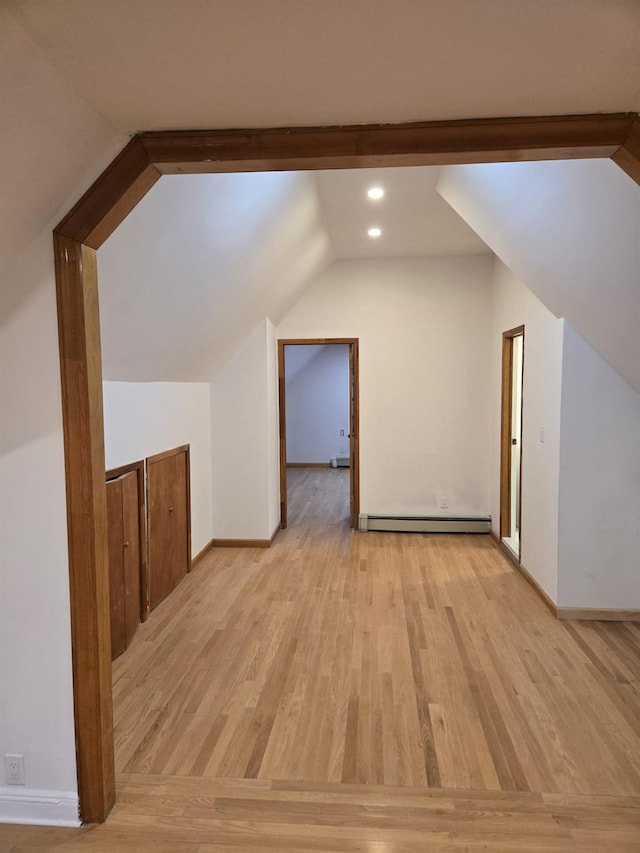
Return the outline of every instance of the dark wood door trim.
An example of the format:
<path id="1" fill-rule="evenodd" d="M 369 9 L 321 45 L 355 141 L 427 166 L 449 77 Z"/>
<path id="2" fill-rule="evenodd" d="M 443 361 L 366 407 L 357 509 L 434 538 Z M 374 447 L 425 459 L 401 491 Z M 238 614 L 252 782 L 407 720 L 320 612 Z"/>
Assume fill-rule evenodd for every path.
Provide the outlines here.
<path id="1" fill-rule="evenodd" d="M 285 346 L 301 345 L 347 345 L 351 348 L 349 394 L 353 382 L 354 394 L 353 432 L 350 438 L 350 524 L 353 528 L 357 527 L 360 505 L 359 416 L 359 338 L 296 338 L 296 339 L 278 339 L 278 394 L 279 416 L 280 481 L 281 529 L 287 528 L 288 519 L 287 496 L 286 424 Z"/>
<path id="2" fill-rule="evenodd" d="M 640 184 L 640 118 L 635 114 L 599 115 L 488 119 L 392 125 L 145 133 L 135 136 L 54 230 L 54 244 L 64 431 L 76 747 L 81 818 L 86 821 L 104 821 L 115 801 L 113 745 L 104 449 L 101 360 L 95 252 L 163 174 L 341 168 L 601 157 L 610 158 Z"/>

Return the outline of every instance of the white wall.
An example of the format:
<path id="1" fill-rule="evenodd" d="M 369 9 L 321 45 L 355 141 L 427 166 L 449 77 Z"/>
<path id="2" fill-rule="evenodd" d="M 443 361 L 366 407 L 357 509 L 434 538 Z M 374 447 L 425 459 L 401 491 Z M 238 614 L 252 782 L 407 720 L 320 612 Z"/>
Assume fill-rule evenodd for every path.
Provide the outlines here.
<path id="1" fill-rule="evenodd" d="M 619 373 L 640 391 L 640 287 L 640 187 L 610 160 L 580 160 L 450 166 L 442 170 L 438 187 L 442 195 L 493 250 L 557 317 L 564 317 Z"/>
<path id="2" fill-rule="evenodd" d="M 564 337 L 560 472 L 559 605 L 569 607 L 627 609 L 640 609 L 640 394 L 594 351 L 569 324 L 565 324 Z"/>
<path id="3" fill-rule="evenodd" d="M 328 463 L 332 457 L 349 457 L 349 345 L 316 345 L 304 346 L 296 345 L 285 348 L 287 448 L 287 461 L 291 463 Z M 291 379 L 287 367 L 289 358 L 300 350 L 313 350 L 312 358 Z"/>
<path id="4" fill-rule="evenodd" d="M 145 383 L 103 382 L 106 469 L 115 468 L 184 444 L 190 444 L 191 521 L 192 553 L 194 557 L 212 538 L 211 448 L 211 415 L 210 388 L 207 383 Z"/>
<path id="5" fill-rule="evenodd" d="M 272 534 L 279 527 L 280 520 L 280 476 L 279 453 L 279 419 L 278 396 L 277 345 L 275 325 L 267 318 L 265 339 L 266 351 L 266 371 L 267 393 L 266 403 L 267 417 L 267 445 L 266 449 L 268 474 L 268 529 Z"/>
<path id="6" fill-rule="evenodd" d="M 71 659 L 64 467 L 56 312 L 51 238 L 48 228 L 3 274 L 0 291 L 0 643 L 0 757 L 8 752 L 25 755 L 26 787 L 4 788 L 4 770 L 0 768 L 0 819 L 55 820 L 77 820 L 76 774 Z M 37 792 L 50 791 L 54 800 L 47 805 Z"/>
<path id="7" fill-rule="evenodd" d="M 358 337 L 360 341 L 360 414 L 361 512 L 372 514 L 447 514 L 438 507 L 441 493 L 449 496 L 449 514 L 486 515 L 490 506 L 490 353 L 492 256 L 470 256 L 397 260 L 337 261 L 315 281 L 277 328 L 278 338 L 331 337 Z"/>
<path id="8" fill-rule="evenodd" d="M 562 370 L 562 345 L 563 325 L 503 263 L 496 258 L 495 265 L 493 298 L 493 326 L 491 344 L 491 504 L 492 528 L 498 535 L 500 522 L 500 435 L 502 332 L 525 324 L 524 349 L 522 448 L 521 562 L 555 602 L 558 597 L 558 493 L 560 446 L 560 417 Z M 540 442 L 540 427 L 544 427 L 544 441 Z"/>
<path id="9" fill-rule="evenodd" d="M 277 456 L 277 411 L 275 365 L 275 344 L 273 326 L 267 319 L 258 324 L 236 352 L 215 372 L 211 384 L 213 519 L 214 537 L 224 539 L 269 539 L 278 524 Z"/>

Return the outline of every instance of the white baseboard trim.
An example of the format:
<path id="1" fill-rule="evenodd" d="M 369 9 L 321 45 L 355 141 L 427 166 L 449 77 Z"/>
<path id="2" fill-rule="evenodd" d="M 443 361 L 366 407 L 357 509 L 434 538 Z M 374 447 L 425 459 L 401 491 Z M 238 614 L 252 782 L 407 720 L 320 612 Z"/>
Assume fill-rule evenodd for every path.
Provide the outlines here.
<path id="1" fill-rule="evenodd" d="M 77 827 L 81 825 L 79 818 L 79 802 L 77 793 L 23 788 L 19 786 L 0 787 L 0 823 Z"/>

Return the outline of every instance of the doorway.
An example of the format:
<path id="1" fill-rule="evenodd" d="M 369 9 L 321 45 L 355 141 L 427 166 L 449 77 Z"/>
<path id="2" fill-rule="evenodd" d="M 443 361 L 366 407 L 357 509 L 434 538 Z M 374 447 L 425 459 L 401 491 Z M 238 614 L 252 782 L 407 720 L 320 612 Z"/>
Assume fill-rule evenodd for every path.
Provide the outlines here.
<path id="1" fill-rule="evenodd" d="M 471 120 L 406 124 L 145 133 L 137 134 L 54 229 L 54 246 L 64 426 L 71 622 L 78 778 L 81 817 L 86 821 L 105 821 L 115 800 L 109 624 L 104 445 L 96 251 L 163 174 L 412 165 L 574 158 L 578 156 L 610 158 L 637 179 L 637 117 L 625 115 L 543 117 Z M 351 486 L 357 509 L 358 480 Z"/>
<path id="2" fill-rule="evenodd" d="M 522 430 L 524 358 L 524 326 L 520 326 L 503 333 L 502 356 L 501 445 L 500 516 L 500 540 L 520 563 L 521 553 Z"/>
<path id="3" fill-rule="evenodd" d="M 358 372 L 359 364 L 358 339 L 353 338 L 315 339 L 283 339 L 278 342 L 278 388 L 279 422 L 280 474 L 281 513 L 279 526 L 284 529 L 288 523 L 287 455 L 286 352 L 287 348 L 321 346 L 348 346 L 348 433 L 340 438 L 348 443 L 349 477 L 349 523 L 351 528 L 356 528 L 359 512 L 359 378 Z M 331 465 L 333 460 L 327 460 Z"/>

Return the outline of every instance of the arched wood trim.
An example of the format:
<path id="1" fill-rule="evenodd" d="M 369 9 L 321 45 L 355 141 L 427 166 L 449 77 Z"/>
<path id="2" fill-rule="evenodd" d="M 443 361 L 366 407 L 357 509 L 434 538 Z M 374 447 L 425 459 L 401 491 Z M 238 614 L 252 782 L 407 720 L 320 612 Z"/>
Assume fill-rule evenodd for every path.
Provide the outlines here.
<path id="1" fill-rule="evenodd" d="M 640 184 L 640 121 L 635 114 L 600 115 L 489 119 L 392 125 L 142 133 L 134 137 L 54 230 L 54 241 L 64 425 L 76 739 L 81 816 L 85 822 L 104 821 L 115 801 L 109 620 L 104 449 L 100 336 L 98 313 L 96 251 L 163 174 L 398 166 L 584 158 L 611 158 Z"/>

